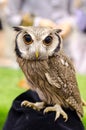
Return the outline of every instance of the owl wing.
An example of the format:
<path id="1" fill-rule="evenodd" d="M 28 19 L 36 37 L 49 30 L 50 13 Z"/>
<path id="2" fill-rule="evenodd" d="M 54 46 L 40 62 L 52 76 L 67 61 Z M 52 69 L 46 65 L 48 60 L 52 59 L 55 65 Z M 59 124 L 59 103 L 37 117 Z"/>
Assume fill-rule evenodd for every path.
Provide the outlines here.
<path id="1" fill-rule="evenodd" d="M 49 83 L 50 84 L 53 86 L 55 86 L 58 90 L 57 94 L 67 103 L 69 107 L 75 109 L 80 117 L 83 115 L 82 103 L 79 91 L 77 82 L 75 74 L 75 70 L 72 63 L 69 59 L 70 58 L 67 58 L 63 52 L 59 52 L 57 56 L 50 59 L 49 63 L 50 71 L 47 73 L 45 73 L 46 79 L 47 77 L 47 80 Z"/>

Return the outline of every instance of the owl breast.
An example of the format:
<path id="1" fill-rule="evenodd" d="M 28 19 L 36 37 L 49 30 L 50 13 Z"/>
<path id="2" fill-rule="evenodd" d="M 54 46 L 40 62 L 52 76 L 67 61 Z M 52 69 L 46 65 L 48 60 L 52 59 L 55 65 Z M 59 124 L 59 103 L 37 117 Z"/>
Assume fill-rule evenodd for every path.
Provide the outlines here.
<path id="1" fill-rule="evenodd" d="M 67 104 L 64 104 L 63 100 L 62 99 L 58 94 L 59 90 L 58 92 L 58 88 L 55 88 L 57 87 L 51 85 L 47 80 L 45 74 L 46 72 L 47 74 L 50 70 L 49 63 L 48 61 L 29 61 L 28 59 L 28 61 L 21 59 L 18 58 L 18 60 L 19 64 L 23 71 L 26 76 L 27 79 L 30 85 L 31 89 L 35 90 L 38 94 L 41 100 L 47 103 L 48 104 L 54 104 L 58 103 L 63 106 L 65 106 L 63 105 L 67 106 Z"/>
<path id="2" fill-rule="evenodd" d="M 53 102 L 51 96 L 52 94 L 51 89 L 52 87 L 48 82 L 45 76 L 45 73 L 48 72 L 49 68 L 48 63 L 47 65 L 47 61 L 35 61 L 31 62 L 31 61 L 27 63 L 28 68 L 28 72 L 27 70 L 29 76 L 30 76 L 31 79 L 34 84 L 33 86 L 32 84 L 32 89 L 34 89 L 38 94 L 41 100 L 49 104 L 53 104 L 51 103 Z"/>

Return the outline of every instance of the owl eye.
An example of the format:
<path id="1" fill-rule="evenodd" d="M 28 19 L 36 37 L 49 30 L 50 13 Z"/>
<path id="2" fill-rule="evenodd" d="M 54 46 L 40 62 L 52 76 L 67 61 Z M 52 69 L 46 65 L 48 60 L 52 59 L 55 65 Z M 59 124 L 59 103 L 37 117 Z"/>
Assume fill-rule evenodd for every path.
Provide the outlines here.
<path id="1" fill-rule="evenodd" d="M 32 43 L 33 41 L 30 35 L 29 34 L 25 34 L 23 37 L 23 39 L 24 43 L 28 45 Z"/>
<path id="2" fill-rule="evenodd" d="M 48 46 L 51 44 L 53 39 L 52 36 L 48 36 L 44 39 L 43 43 Z"/>

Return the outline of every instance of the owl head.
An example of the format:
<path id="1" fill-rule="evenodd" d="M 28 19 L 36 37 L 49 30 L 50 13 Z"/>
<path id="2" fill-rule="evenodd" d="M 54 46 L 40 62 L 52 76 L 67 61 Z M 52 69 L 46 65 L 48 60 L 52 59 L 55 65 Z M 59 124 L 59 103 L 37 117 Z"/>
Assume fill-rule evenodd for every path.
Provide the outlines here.
<path id="1" fill-rule="evenodd" d="M 16 32 L 15 43 L 15 51 L 17 56 L 23 58 L 23 59 L 32 60 L 41 60 L 48 59 L 48 58 L 53 56 L 58 53 L 58 52 L 61 48 L 62 44 L 62 39 L 60 35 L 61 29 L 54 29 L 47 27 L 32 27 L 28 26 L 30 27 L 14 27 L 14 29 L 17 33 Z"/>

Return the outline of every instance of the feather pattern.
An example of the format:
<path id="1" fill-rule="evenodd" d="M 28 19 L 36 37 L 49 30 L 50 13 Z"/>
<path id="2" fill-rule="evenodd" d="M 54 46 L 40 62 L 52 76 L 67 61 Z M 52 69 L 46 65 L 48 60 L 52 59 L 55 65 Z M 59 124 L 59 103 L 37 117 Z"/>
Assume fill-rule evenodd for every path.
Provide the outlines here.
<path id="1" fill-rule="evenodd" d="M 76 110 L 77 114 L 81 117 L 83 115 L 82 102 L 81 100 L 79 91 L 77 85 L 78 87 L 75 75 L 75 71 L 73 66 L 71 62 L 65 55 L 63 52 L 64 51 L 59 51 L 57 55 L 49 58 L 48 60 L 38 61 L 31 61 L 27 60 L 17 57 L 17 60 L 20 66 L 25 74 L 30 85 L 33 90 L 37 91 L 38 94 L 41 99 L 42 100 L 48 104 L 54 104 L 58 103 L 62 106 L 67 108 L 68 107 L 69 107 Z M 64 64 L 63 64 L 61 60 L 65 61 L 64 62 Z"/>
<path id="2" fill-rule="evenodd" d="M 62 49 L 62 39 L 59 33 L 61 32 L 61 30 L 44 27 L 15 27 L 17 28 L 13 28 L 17 31 L 17 34 L 15 38 L 15 50 L 17 58 L 17 60 L 27 79 L 29 84 L 30 87 L 31 85 L 31 89 L 35 90 L 38 94 L 41 100 L 47 104 L 56 105 L 60 107 L 69 108 L 76 111 L 79 117 L 83 116 L 83 112 L 82 103 L 75 74 L 75 70 L 73 65 L 71 61 L 67 57 L 64 53 Z M 60 108 L 60 112 L 64 112 L 61 110 Z M 64 113 L 63 116 L 64 116 L 67 118 Z"/>

